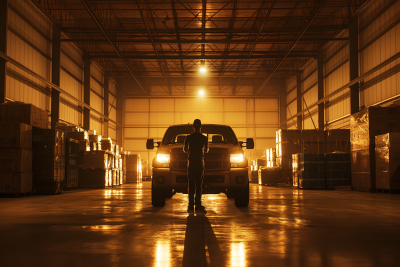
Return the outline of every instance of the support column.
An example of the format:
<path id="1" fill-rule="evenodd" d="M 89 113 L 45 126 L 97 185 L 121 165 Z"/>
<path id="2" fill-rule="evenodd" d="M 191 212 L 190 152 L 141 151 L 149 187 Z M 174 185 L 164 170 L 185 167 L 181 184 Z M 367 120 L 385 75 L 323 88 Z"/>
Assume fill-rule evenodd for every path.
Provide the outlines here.
<path id="1" fill-rule="evenodd" d="M 108 138 L 109 134 L 108 133 L 108 126 L 109 106 L 109 74 L 107 73 L 105 73 L 104 80 L 104 109 L 104 114 L 106 117 L 104 118 L 103 129 L 103 136 L 106 138 Z"/>
<path id="2" fill-rule="evenodd" d="M 84 103 L 90 106 L 90 79 L 91 77 L 90 72 L 91 60 L 89 59 L 85 59 L 84 62 Z M 84 107 L 83 122 L 83 128 L 86 130 L 90 130 L 90 109 Z"/>
<path id="3" fill-rule="evenodd" d="M 349 36 L 350 56 L 349 60 L 350 70 L 350 81 L 354 80 L 354 79 L 358 78 L 358 21 L 358 15 L 351 20 L 349 30 Z M 357 113 L 359 110 L 359 83 L 350 86 L 350 96 L 351 114 Z"/>
<path id="4" fill-rule="evenodd" d="M 60 87 L 60 69 L 61 45 L 60 41 L 61 37 L 61 31 L 57 26 L 53 26 L 52 52 L 52 83 Z M 60 92 L 52 88 L 51 93 L 51 129 L 55 129 L 56 124 L 59 120 Z"/>
<path id="5" fill-rule="evenodd" d="M 116 101 L 117 105 L 117 119 L 116 123 L 117 131 L 117 142 L 121 147 L 123 144 L 123 127 L 122 129 L 123 122 L 123 103 L 124 101 L 123 96 L 123 92 L 117 88 L 117 93 L 116 97 L 117 97 Z"/>
<path id="6" fill-rule="evenodd" d="M 301 83 L 301 79 L 302 71 L 298 71 L 297 73 L 296 71 L 297 85 L 297 112 L 301 112 L 302 110 L 302 105 L 303 101 L 302 98 Z M 302 114 L 297 117 L 297 129 L 300 130 L 302 129 L 303 116 Z"/>
<path id="7" fill-rule="evenodd" d="M 0 1 L 0 52 L 7 54 L 7 34 L 8 6 L 8 2 L 9 1 L 5 0 L 4 1 Z M 0 58 L 0 104 L 5 103 L 6 93 L 6 62 L 7 61 L 2 58 Z"/>
<path id="8" fill-rule="evenodd" d="M 323 73 L 324 57 L 322 52 L 319 52 L 318 55 L 317 59 L 318 71 L 317 76 L 318 74 L 318 101 L 324 98 L 324 88 Z M 323 102 L 318 105 L 318 129 L 320 130 L 324 130 L 325 118 L 325 103 Z"/>
<path id="9" fill-rule="evenodd" d="M 285 129 L 287 128 L 287 124 L 286 122 L 287 118 L 287 114 L 286 112 L 287 108 L 286 93 L 286 89 L 284 85 L 282 85 L 280 89 L 280 107 L 280 129 Z"/>

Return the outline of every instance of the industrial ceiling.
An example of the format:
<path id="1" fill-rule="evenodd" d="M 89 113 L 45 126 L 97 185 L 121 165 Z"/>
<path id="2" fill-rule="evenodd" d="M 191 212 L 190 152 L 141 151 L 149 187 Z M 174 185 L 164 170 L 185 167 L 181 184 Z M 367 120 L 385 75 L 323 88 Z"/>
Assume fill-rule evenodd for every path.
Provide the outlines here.
<path id="1" fill-rule="evenodd" d="M 229 81 L 232 85 L 231 95 L 239 94 L 241 84 L 251 81 L 254 88 L 252 95 L 261 95 L 268 90 L 265 85 L 272 83 L 282 83 L 301 69 L 310 58 L 315 58 L 327 43 L 345 40 L 337 37 L 343 30 L 348 29 L 351 18 L 360 10 L 365 0 L 218 0 L 110 0 L 106 1 L 92 0 L 32 0 L 69 37 L 62 42 L 73 42 L 83 51 L 85 58 L 97 61 L 109 75 L 121 83 L 125 80 L 134 82 L 135 86 L 131 90 L 138 95 L 148 95 L 149 91 L 145 86 L 152 81 L 158 81 L 165 89 L 166 94 L 171 94 L 171 88 L 177 81 L 195 79 L 202 76 L 199 70 L 203 63 L 207 69 L 206 75 L 208 79 Z"/>

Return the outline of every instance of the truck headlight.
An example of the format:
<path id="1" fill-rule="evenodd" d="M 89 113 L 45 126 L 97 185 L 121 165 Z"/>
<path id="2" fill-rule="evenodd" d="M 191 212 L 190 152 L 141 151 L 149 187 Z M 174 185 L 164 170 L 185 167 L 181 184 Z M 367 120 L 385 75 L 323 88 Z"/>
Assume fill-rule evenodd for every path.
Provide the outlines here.
<path id="1" fill-rule="evenodd" d="M 231 154 L 230 157 L 230 162 L 233 163 L 238 163 L 243 162 L 244 158 L 243 154 Z"/>
<path id="2" fill-rule="evenodd" d="M 168 154 L 157 154 L 157 161 L 160 163 L 170 163 L 170 155 Z"/>

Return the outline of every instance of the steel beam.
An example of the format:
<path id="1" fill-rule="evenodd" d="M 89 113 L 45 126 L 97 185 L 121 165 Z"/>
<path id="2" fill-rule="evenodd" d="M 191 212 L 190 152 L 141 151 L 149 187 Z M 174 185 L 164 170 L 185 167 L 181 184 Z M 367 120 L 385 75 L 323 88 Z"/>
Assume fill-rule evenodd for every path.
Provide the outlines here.
<path id="1" fill-rule="evenodd" d="M 117 143 L 119 143 L 121 147 L 123 143 L 123 120 L 124 100 L 124 95 L 122 91 L 121 90 L 117 90 L 116 100 L 117 104 L 117 119 L 116 117 L 117 123 L 116 122 L 117 132 Z"/>
<path id="2" fill-rule="evenodd" d="M 206 17 L 207 7 L 206 9 L 207 4 L 207 0 L 202 0 L 202 41 L 205 42 L 206 36 Z M 202 46 L 201 51 L 202 56 L 204 57 L 205 55 L 205 45 L 203 42 Z"/>
<path id="3" fill-rule="evenodd" d="M 353 80 L 359 77 L 358 70 L 358 16 L 351 19 L 349 30 L 349 35 L 350 39 L 349 43 L 350 51 L 349 63 L 350 67 L 350 80 Z M 359 110 L 359 83 L 356 83 L 350 86 L 350 108 L 351 114 L 357 113 Z"/>
<path id="4" fill-rule="evenodd" d="M 126 59 L 131 59 L 154 60 L 181 60 L 179 59 L 188 60 L 196 60 L 207 59 L 212 60 L 225 59 L 229 60 L 238 59 L 248 59 L 249 56 L 237 55 L 233 55 L 225 56 L 221 55 L 215 56 L 214 55 L 208 56 L 195 55 L 189 56 L 191 55 L 181 56 L 153 56 L 131 55 L 124 55 L 123 58 Z M 302 54 L 293 54 L 284 56 L 275 54 L 267 55 L 251 55 L 250 59 L 271 59 L 294 58 L 311 58 L 309 57 L 315 58 L 317 55 L 317 53 L 306 53 Z M 118 58 L 120 57 L 117 55 L 102 55 L 94 54 L 89 56 L 92 58 L 107 58 L 111 59 Z"/>
<path id="5" fill-rule="evenodd" d="M 8 0 L 3 0 L 5 1 L 0 1 L 0 52 L 7 54 L 7 37 L 8 15 Z M 6 60 L 2 58 L 0 58 L 0 104 L 5 102 L 6 98 Z"/>
<path id="6" fill-rule="evenodd" d="M 60 41 L 61 37 L 61 32 L 59 28 L 55 25 L 53 25 L 52 49 L 52 83 L 60 87 L 60 73 L 61 67 L 60 63 L 61 57 L 61 45 Z M 59 120 L 60 106 L 60 92 L 56 90 L 51 90 L 51 129 L 55 129 L 56 125 Z"/>
<path id="7" fill-rule="evenodd" d="M 298 71 L 297 73 L 296 71 L 297 89 L 297 113 L 300 113 L 302 110 L 303 97 L 301 87 L 302 81 L 301 77 L 302 73 L 302 71 Z M 301 114 L 297 116 L 297 129 L 301 130 L 302 128 L 302 124 L 303 118 L 302 114 Z"/>
<path id="8" fill-rule="evenodd" d="M 91 77 L 90 72 L 91 60 L 86 59 L 85 61 L 84 59 L 84 103 L 90 106 L 90 95 L 91 89 L 90 91 L 91 82 L 90 84 Z M 86 130 L 90 130 L 90 111 L 91 110 L 84 106 L 83 127 Z"/>
<path id="9" fill-rule="evenodd" d="M 140 14 L 146 29 L 154 51 L 156 55 L 158 64 L 161 72 L 164 77 L 167 87 L 170 89 L 169 83 L 163 69 L 160 60 L 160 56 L 159 58 L 158 52 L 153 41 L 152 35 L 151 34 L 150 29 L 146 21 L 146 19 L 141 8 L 139 3 L 138 0 L 136 0 L 136 4 L 138 8 Z M 171 90 L 170 93 L 171 95 Z"/>
<path id="10" fill-rule="evenodd" d="M 171 5 L 173 17 L 174 22 L 174 26 L 176 33 L 176 38 L 177 38 L 176 42 L 178 43 L 179 55 L 182 56 L 182 46 L 179 29 L 178 16 L 176 10 L 175 4 L 175 0 L 171 0 Z M 184 68 L 183 61 L 181 58 L 180 62 L 180 66 L 182 73 L 184 70 Z M 160 41 L 159 39 L 158 41 Z"/>
<path id="11" fill-rule="evenodd" d="M 256 37 L 252 47 L 248 56 L 249 57 L 246 61 L 243 68 L 238 80 L 236 83 L 236 84 L 240 84 L 239 83 L 246 70 L 246 68 L 250 60 L 250 58 L 256 46 L 263 29 L 270 15 L 275 4 L 276 0 L 273 0 L 270 7 L 269 6 L 268 12 L 262 23 L 258 33 Z M 236 87 L 234 87 L 233 92 L 234 95 L 235 93 Z M 263 2 L 262 6 L 264 4 Z"/>
<path id="12" fill-rule="evenodd" d="M 284 39 L 268 38 L 268 36 L 264 36 L 265 39 L 249 39 L 244 39 L 240 40 L 234 39 L 235 40 L 227 39 L 220 39 L 212 40 L 214 39 L 200 40 L 182 40 L 180 37 L 179 31 L 176 31 L 177 35 L 177 40 L 163 40 L 165 39 L 156 40 L 152 39 L 155 44 L 178 44 L 178 46 L 181 44 L 253 44 L 256 42 L 260 44 L 288 43 L 290 43 L 296 40 L 292 38 L 290 39 Z M 346 37 L 344 38 L 303 38 L 298 42 L 306 42 L 304 43 L 313 42 L 321 42 L 342 41 L 346 41 L 350 39 Z M 61 42 L 91 43 L 108 43 L 107 39 L 62 39 Z M 137 43 L 150 44 L 152 40 L 135 39 L 113 39 L 113 43 Z"/>
<path id="13" fill-rule="evenodd" d="M 87 11 L 95 22 L 103 34 L 104 36 L 117 54 L 119 56 L 116 58 L 120 58 L 127 69 L 136 82 L 145 94 L 147 95 L 147 91 L 145 89 L 142 85 L 140 81 L 133 72 L 129 66 L 125 59 L 122 55 L 120 50 L 119 49 L 113 42 L 108 32 L 105 27 L 104 27 L 95 13 L 88 3 L 87 0 L 81 0 Z"/>
<path id="14" fill-rule="evenodd" d="M 280 89 L 280 100 L 279 104 L 280 112 L 279 116 L 280 120 L 280 129 L 286 129 L 287 127 L 286 118 L 287 120 L 287 103 L 286 92 L 286 88 L 282 85 Z"/>
<path id="15" fill-rule="evenodd" d="M 322 50 L 318 55 L 317 62 L 317 66 L 318 86 L 318 100 L 320 100 L 324 98 L 324 81 L 323 83 L 324 75 L 323 70 L 324 60 L 324 56 Z M 326 103 L 322 102 L 318 105 L 318 129 L 323 130 L 325 126 L 325 104 Z"/>
<path id="16" fill-rule="evenodd" d="M 302 28 L 295 40 L 288 49 L 285 53 L 281 60 L 278 63 L 274 69 L 268 76 L 258 89 L 255 94 L 257 95 L 268 82 L 274 74 L 276 70 L 280 67 L 282 63 L 292 50 L 293 48 L 298 42 L 313 22 L 327 1 L 328 0 L 321 0 L 320 2 L 310 17 L 307 21 L 307 22 Z"/>
<path id="17" fill-rule="evenodd" d="M 108 131 L 108 125 L 109 107 L 109 74 L 107 73 L 105 73 L 104 78 L 104 89 L 103 106 L 104 104 L 103 111 L 104 115 L 103 128 L 104 129 L 102 135 L 106 138 L 110 137 L 109 136 Z"/>

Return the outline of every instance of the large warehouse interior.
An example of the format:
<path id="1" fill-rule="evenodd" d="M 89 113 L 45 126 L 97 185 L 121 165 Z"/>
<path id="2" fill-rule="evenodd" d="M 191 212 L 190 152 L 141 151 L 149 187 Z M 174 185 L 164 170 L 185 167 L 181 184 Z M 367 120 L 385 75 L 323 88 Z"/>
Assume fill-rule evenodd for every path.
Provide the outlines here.
<path id="1" fill-rule="evenodd" d="M 284 266 L 288 267 L 335 266 L 400 266 L 400 38 L 400 0 L 1 0 L 0 5 L 0 237 L 0 266 L 247 266 Z"/>

